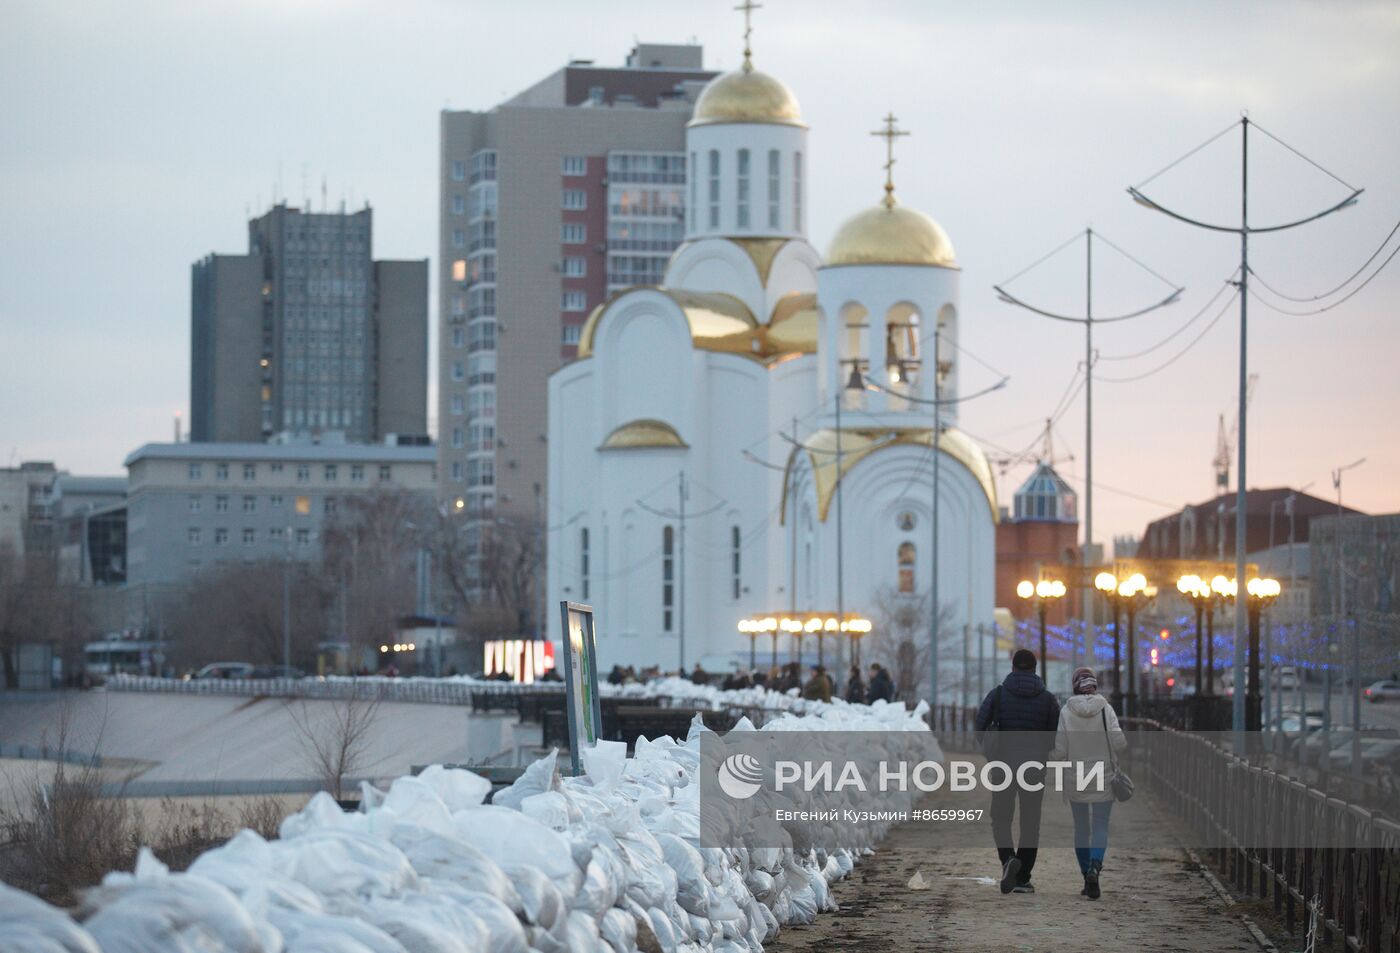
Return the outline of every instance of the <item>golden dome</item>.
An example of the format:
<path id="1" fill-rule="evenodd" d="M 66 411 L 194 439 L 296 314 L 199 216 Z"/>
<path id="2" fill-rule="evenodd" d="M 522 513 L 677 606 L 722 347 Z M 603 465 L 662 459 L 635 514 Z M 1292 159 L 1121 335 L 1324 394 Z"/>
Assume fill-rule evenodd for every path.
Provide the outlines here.
<path id="1" fill-rule="evenodd" d="M 785 84 L 770 75 L 746 65 L 744 68 L 723 74 L 711 81 L 702 91 L 696 103 L 690 126 L 724 123 L 764 123 L 802 126 L 800 107 L 794 94 Z"/>
<path id="2" fill-rule="evenodd" d="M 644 418 L 631 421 L 616 428 L 607 436 L 599 450 L 656 448 L 687 448 L 686 444 L 675 429 L 669 424 L 659 420 L 648 418 Z"/>
<path id="3" fill-rule="evenodd" d="M 830 246 L 826 265 L 919 265 L 957 268 L 955 254 L 951 241 L 944 230 L 930 217 L 916 210 L 893 204 L 882 204 L 852 216 L 840 227 Z"/>

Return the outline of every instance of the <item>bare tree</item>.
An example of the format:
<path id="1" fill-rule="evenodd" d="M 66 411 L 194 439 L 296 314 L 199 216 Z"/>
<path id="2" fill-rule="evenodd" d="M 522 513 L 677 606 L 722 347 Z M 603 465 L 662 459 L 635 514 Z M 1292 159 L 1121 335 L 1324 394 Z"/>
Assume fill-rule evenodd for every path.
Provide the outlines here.
<path id="1" fill-rule="evenodd" d="M 500 516 L 487 526 L 482 539 L 482 576 L 497 605 L 515 614 L 517 635 L 534 634 L 537 609 L 537 572 L 541 557 L 541 534 L 535 522 L 516 516 Z"/>
<path id="2" fill-rule="evenodd" d="M 8 542 L 0 545 L 0 664 L 3 668 L 5 688 L 18 687 L 18 649 L 21 644 L 36 643 L 51 645 L 61 656 L 66 648 L 75 647 L 82 641 L 89 627 L 89 608 L 83 590 L 60 572 L 59 562 L 54 554 L 41 550 L 22 555 Z"/>
<path id="3" fill-rule="evenodd" d="M 870 657 L 890 669 L 899 699 L 912 701 L 924 695 L 931 668 L 929 650 L 929 597 L 927 592 L 905 593 L 890 586 L 877 590 L 875 601 L 876 626 L 868 641 Z M 961 633 L 950 632 L 951 610 L 945 604 L 939 614 L 939 663 L 949 663 L 954 657 L 961 658 Z M 945 697 L 945 692 L 959 684 L 960 670 L 949 664 L 940 664 L 939 697 Z"/>
<path id="4" fill-rule="evenodd" d="M 337 798 L 342 797 L 346 777 L 371 766 L 366 760 L 370 739 L 369 735 L 382 703 L 382 691 L 372 690 L 366 686 L 355 685 L 349 698 L 330 702 L 301 703 L 293 718 L 301 746 L 324 789 Z M 329 724 L 326 717 L 316 718 L 317 713 L 329 716 Z"/>
<path id="5" fill-rule="evenodd" d="M 336 621 L 353 647 L 363 650 L 389 641 L 401 618 L 415 610 L 416 558 L 425 531 L 430 527 L 430 512 L 418 497 L 403 491 L 377 491 L 366 495 L 345 499 L 323 530 L 322 571 L 326 587 L 334 593 Z"/>

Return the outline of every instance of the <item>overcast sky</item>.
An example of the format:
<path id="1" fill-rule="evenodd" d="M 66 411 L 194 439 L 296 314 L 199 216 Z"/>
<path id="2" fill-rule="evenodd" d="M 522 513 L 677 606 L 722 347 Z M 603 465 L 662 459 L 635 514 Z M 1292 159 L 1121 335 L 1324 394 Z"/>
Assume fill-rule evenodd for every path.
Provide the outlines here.
<path id="1" fill-rule="evenodd" d="M 246 218 L 270 203 L 276 181 L 295 200 L 306 168 L 312 191 L 374 204 L 376 257 L 429 258 L 435 250 L 438 110 L 488 108 L 575 57 L 620 64 L 634 40 L 704 43 L 707 67 L 733 68 L 741 56 L 740 19 L 729 0 L 665 3 L 630 0 L 496 2 L 275 0 L 98 3 L 0 0 L 0 448 L 9 463 L 42 458 L 79 473 L 120 473 L 123 456 L 144 441 L 169 440 L 177 411 L 188 421 L 190 263 L 208 253 L 246 251 Z M 755 15 L 755 62 L 794 88 L 811 128 L 811 240 L 823 250 L 842 218 L 879 199 L 881 144 L 867 135 L 891 109 L 913 135 L 899 144 L 898 196 L 943 223 L 962 263 L 963 347 L 1012 380 L 1005 390 L 963 407 L 963 423 L 996 457 L 1031 445 L 1083 362 L 1083 331 L 1000 304 L 991 288 L 1089 224 L 1186 290 L 1182 302 L 1153 316 L 1100 329 L 1098 375 L 1128 378 L 1153 370 L 1198 338 L 1220 307 L 1140 359 L 1107 361 L 1152 347 L 1197 313 L 1238 264 L 1238 238 L 1194 229 L 1135 205 L 1123 192 L 1237 119 L 1241 111 L 1365 192 L 1359 206 L 1294 231 L 1254 238 L 1250 262 L 1275 289 L 1303 298 L 1337 285 L 1375 250 L 1400 215 L 1400 5 L 1393 2 L 947 3 L 768 0 Z M 1400 510 L 1400 261 L 1345 304 L 1315 317 L 1284 317 L 1251 300 L 1251 370 L 1260 374 L 1249 421 L 1251 486 L 1294 485 L 1331 497 L 1329 469 L 1364 456 L 1368 463 L 1346 475 L 1345 502 L 1372 512 Z M 1139 532 L 1148 520 L 1211 495 L 1218 414 L 1233 418 L 1238 366 L 1238 308 L 1232 308 L 1169 368 L 1136 382 L 1096 384 L 1096 535 Z M 1251 136 L 1251 222 L 1296 219 L 1344 198 L 1343 186 L 1258 134 Z M 1234 132 L 1153 183 L 1149 193 L 1195 217 L 1233 224 L 1239 215 L 1239 135 Z M 1159 281 L 1103 248 L 1096 252 L 1096 314 L 1130 311 L 1161 296 Z M 1051 311 L 1084 307 L 1082 242 L 1011 286 Z M 1085 409 L 1081 393 L 1056 423 L 1054 449 L 1061 472 L 1082 487 Z M 968 358 L 962 386 L 969 391 L 995 378 Z M 1006 500 L 1027 471 L 1018 466 L 999 481 Z"/>

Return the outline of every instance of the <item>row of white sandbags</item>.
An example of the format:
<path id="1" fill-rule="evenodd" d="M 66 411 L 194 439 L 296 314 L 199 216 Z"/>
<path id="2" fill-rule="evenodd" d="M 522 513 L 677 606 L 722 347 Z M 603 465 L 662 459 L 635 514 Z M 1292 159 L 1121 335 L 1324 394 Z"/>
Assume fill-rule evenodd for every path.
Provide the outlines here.
<path id="1" fill-rule="evenodd" d="M 535 763 L 517 783 L 483 805 L 490 784 L 471 772 L 434 767 L 394 782 L 386 793 L 366 787 L 363 813 L 346 814 L 324 793 L 282 823 L 279 839 L 269 842 L 248 830 L 196 860 L 187 873 L 171 873 L 144 851 L 133 874 L 113 873 L 85 897 L 76 924 L 67 914 L 14 891 L 0 891 L 0 949 L 116 953 L 467 953 L 471 951 L 621 953 L 642 949 L 758 951 L 782 924 L 807 922 L 832 905 L 827 884 L 850 871 L 856 853 L 871 847 L 884 830 L 868 828 L 851 848 L 829 852 L 791 847 L 699 848 L 699 723 L 685 742 L 640 740 L 632 759 L 615 743 L 591 752 L 585 777 L 559 778 L 553 754 Z M 805 716 L 782 714 L 764 730 L 877 730 L 888 732 L 892 753 L 900 749 L 900 731 L 927 732 L 920 715 L 896 706 L 832 706 Z"/>

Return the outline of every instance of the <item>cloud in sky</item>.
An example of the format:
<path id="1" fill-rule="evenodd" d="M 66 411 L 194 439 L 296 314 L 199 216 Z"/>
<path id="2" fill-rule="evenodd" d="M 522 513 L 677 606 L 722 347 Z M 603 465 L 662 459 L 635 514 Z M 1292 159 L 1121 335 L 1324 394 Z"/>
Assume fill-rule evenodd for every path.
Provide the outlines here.
<path id="1" fill-rule="evenodd" d="M 17 0 L 0 11 L 0 345 L 7 362 L 0 378 L 0 446 L 9 460 L 44 458 L 79 472 L 119 472 L 123 456 L 142 441 L 168 439 L 176 411 L 188 411 L 189 265 L 210 251 L 243 252 L 247 217 L 268 205 L 275 189 L 296 203 L 305 192 L 375 205 L 378 257 L 435 255 L 438 110 L 489 107 L 575 57 L 619 63 L 634 40 L 704 42 L 708 66 L 733 67 L 740 57 L 740 25 L 731 3 L 367 2 L 54 3 Z M 963 408 L 963 425 L 999 450 L 1030 446 L 1083 359 L 1082 333 L 1000 304 L 990 288 L 1089 223 L 1188 290 L 1180 304 L 1149 318 L 1101 329 L 1095 340 L 1105 358 L 1137 352 L 1159 341 L 1200 308 L 1237 264 L 1237 239 L 1197 231 L 1135 206 L 1123 192 L 1236 118 L 1241 110 L 1366 192 L 1359 207 L 1291 233 L 1255 239 L 1250 261 L 1275 288 L 1302 295 L 1333 286 L 1363 261 L 1399 217 L 1400 7 L 1382 2 L 996 4 L 769 0 L 755 16 L 755 61 L 793 86 L 812 127 L 812 241 L 823 248 L 842 218 L 879 199 L 881 146 L 867 134 L 890 109 L 914 135 L 900 143 L 899 197 L 937 217 L 953 238 L 963 269 L 964 348 L 1013 378 L 1008 389 Z M 1347 476 L 1347 503 L 1372 511 L 1400 510 L 1393 476 L 1400 468 L 1400 375 L 1395 374 L 1400 265 L 1345 305 L 1318 317 L 1283 317 L 1251 302 L 1251 368 L 1261 375 L 1251 414 L 1251 485 L 1306 484 L 1326 495 L 1328 468 L 1364 455 L 1370 462 Z M 1100 384 L 1096 390 L 1097 534 L 1136 532 L 1166 507 L 1210 496 L 1217 414 L 1233 415 L 1239 326 L 1232 310 L 1169 369 L 1134 384 Z M 1258 135 L 1251 151 L 1251 215 L 1260 221 L 1288 219 L 1338 200 L 1342 187 Z M 1226 137 L 1153 185 L 1162 200 L 1200 217 L 1231 222 L 1238 214 L 1238 137 Z M 1054 310 L 1083 307 L 1082 251 L 1073 247 L 1016 283 L 1016 290 Z M 1162 288 L 1125 260 L 1106 253 L 1096 258 L 1096 311 L 1127 311 Z M 1083 468 L 1082 396 L 1054 428 L 1061 470 L 1074 481 Z M 1155 368 L 1206 327 L 1213 311 L 1167 345 L 1135 361 L 1101 361 L 1098 373 L 1126 378 Z M 1008 496 L 1025 472 L 1013 467 L 1000 483 Z M 965 387 L 992 376 L 969 363 Z"/>

